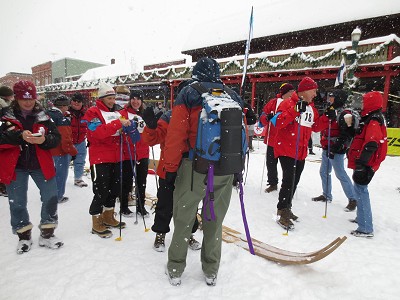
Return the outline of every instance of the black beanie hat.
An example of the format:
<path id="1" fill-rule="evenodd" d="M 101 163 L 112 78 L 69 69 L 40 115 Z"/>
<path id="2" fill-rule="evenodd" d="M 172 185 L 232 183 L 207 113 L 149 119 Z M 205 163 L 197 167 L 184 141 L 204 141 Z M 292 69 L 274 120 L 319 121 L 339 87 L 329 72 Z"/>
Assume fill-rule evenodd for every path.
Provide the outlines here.
<path id="1" fill-rule="evenodd" d="M 6 86 L 1 86 L 0 89 L 0 97 L 6 97 L 13 96 L 14 94 L 13 90 L 10 87 Z"/>
<path id="2" fill-rule="evenodd" d="M 55 98 L 53 102 L 54 106 L 68 106 L 70 103 L 70 99 L 66 96 L 62 94 L 59 95 Z"/>
<path id="3" fill-rule="evenodd" d="M 143 101 L 144 97 L 144 94 L 142 90 L 138 89 L 132 89 L 130 92 L 130 99 L 134 99 L 132 98 L 136 97 Z"/>
<path id="4" fill-rule="evenodd" d="M 71 98 L 71 100 L 78 102 L 83 102 L 84 100 L 84 98 L 82 94 L 78 92 L 76 92 L 76 94 L 75 92 Z"/>
<path id="5" fill-rule="evenodd" d="M 348 96 L 348 92 L 344 90 L 338 89 L 336 90 L 334 90 L 328 95 L 334 97 L 334 101 L 332 105 L 335 109 L 339 108 L 344 106 L 347 100 Z"/>

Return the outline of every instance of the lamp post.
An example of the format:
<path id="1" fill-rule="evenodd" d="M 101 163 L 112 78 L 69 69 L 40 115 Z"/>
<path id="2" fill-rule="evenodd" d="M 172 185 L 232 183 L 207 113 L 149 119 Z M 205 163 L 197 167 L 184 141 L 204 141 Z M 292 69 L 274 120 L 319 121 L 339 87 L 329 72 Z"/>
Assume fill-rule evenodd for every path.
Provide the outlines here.
<path id="1" fill-rule="evenodd" d="M 351 50 L 347 51 L 346 55 L 348 59 L 350 62 L 350 66 L 348 67 L 347 82 L 347 88 L 350 90 L 354 88 L 358 80 L 354 75 L 355 71 L 356 70 L 358 65 L 357 52 L 358 46 L 361 36 L 361 32 L 360 28 L 356 27 L 351 34 L 352 48 Z"/>

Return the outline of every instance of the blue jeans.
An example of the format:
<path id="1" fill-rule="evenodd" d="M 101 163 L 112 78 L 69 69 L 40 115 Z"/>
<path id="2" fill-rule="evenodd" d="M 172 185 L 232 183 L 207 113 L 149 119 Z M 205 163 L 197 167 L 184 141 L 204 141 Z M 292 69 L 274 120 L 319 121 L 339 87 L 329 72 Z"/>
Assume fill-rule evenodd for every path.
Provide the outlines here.
<path id="1" fill-rule="evenodd" d="M 40 225 L 49 224 L 58 224 L 57 205 L 58 205 L 57 196 L 57 186 L 55 177 L 49 180 L 46 180 L 41 170 L 28 170 L 16 169 L 16 180 L 11 182 L 7 187 L 10 210 L 12 231 L 15 234 L 17 230 L 29 225 L 31 225 L 27 208 L 27 196 L 29 175 L 30 175 L 39 189 L 42 203 Z"/>
<path id="2" fill-rule="evenodd" d="M 74 161 L 73 160 L 74 172 L 74 179 L 77 180 L 82 179 L 83 174 L 84 172 L 84 168 L 87 154 L 86 141 L 86 139 L 79 144 L 74 144 L 74 145 L 78 152 Z"/>
<path id="3" fill-rule="evenodd" d="M 327 156 L 327 150 L 323 150 L 322 156 L 322 160 L 320 168 L 320 175 L 322 184 L 323 194 L 328 200 L 328 201 L 332 201 L 332 183 L 331 178 L 332 166 L 337 178 L 340 182 L 343 190 L 347 198 L 352 200 L 355 199 L 355 195 L 354 188 L 352 182 L 350 178 L 347 174 L 344 167 L 344 154 L 335 154 L 333 159 L 329 159 Z"/>
<path id="4" fill-rule="evenodd" d="M 358 226 L 357 230 L 361 232 L 368 233 L 373 233 L 373 226 L 372 213 L 369 194 L 368 185 L 361 185 L 354 183 L 354 188 L 356 196 L 357 204 L 357 220 Z"/>
<path id="5" fill-rule="evenodd" d="M 58 200 L 61 200 L 64 196 L 65 192 L 65 188 L 68 175 L 69 168 L 69 164 L 71 159 L 71 156 L 67 154 L 68 155 L 58 156 L 53 156 L 54 163 L 56 171 L 56 177 L 58 196 Z"/>

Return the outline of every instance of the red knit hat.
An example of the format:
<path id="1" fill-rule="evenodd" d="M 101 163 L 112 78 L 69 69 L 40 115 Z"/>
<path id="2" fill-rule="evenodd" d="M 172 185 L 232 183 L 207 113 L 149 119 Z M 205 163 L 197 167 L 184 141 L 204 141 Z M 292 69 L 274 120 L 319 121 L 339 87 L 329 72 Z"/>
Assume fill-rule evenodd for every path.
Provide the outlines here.
<path id="1" fill-rule="evenodd" d="M 16 100 L 24 100 L 37 99 L 37 94 L 35 85 L 30 81 L 22 80 L 14 84 L 13 89 L 15 96 L 14 96 Z"/>
<path id="2" fill-rule="evenodd" d="M 301 92 L 316 89 L 318 88 L 318 86 L 316 82 L 312 79 L 309 77 L 304 77 L 301 81 L 298 86 L 298 90 L 296 91 Z"/>

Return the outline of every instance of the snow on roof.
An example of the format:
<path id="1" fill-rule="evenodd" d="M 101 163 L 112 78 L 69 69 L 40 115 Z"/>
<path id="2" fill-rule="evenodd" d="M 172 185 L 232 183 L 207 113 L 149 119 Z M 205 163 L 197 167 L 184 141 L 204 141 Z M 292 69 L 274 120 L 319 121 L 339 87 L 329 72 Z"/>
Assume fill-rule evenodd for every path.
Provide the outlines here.
<path id="1" fill-rule="evenodd" d="M 290 32 L 331 25 L 346 22 L 400 13 L 400 0 L 347 0 L 325 1 L 305 0 L 301 1 L 295 0 L 276 0 L 262 6 L 254 6 L 253 38 L 257 38 Z M 207 23 L 203 22 L 194 27 L 186 42 L 183 46 L 183 51 L 196 49 L 233 42 L 246 40 L 248 35 L 250 12 L 250 4 L 248 11 L 242 11 L 232 15 L 224 16 L 217 20 L 213 21 Z"/>
<path id="2" fill-rule="evenodd" d="M 123 64 L 113 64 L 111 65 L 93 68 L 88 70 L 84 73 L 83 74 L 78 81 L 78 82 L 85 81 L 89 81 L 99 79 L 107 78 L 111 77 L 128 75 L 137 72 L 131 65 Z"/>

